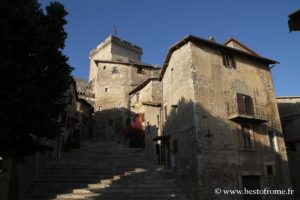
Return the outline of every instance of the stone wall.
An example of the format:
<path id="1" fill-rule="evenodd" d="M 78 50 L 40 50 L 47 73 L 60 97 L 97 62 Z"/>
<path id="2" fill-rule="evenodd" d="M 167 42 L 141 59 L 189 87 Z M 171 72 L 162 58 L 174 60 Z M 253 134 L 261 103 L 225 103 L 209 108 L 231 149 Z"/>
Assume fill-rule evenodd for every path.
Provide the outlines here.
<path id="1" fill-rule="evenodd" d="M 236 56 L 236 67 L 224 67 L 222 61 L 221 51 L 210 47 L 195 45 L 189 42 L 173 52 L 170 59 L 163 78 L 163 109 L 166 119 L 164 131 L 164 135 L 171 135 L 170 143 L 171 153 L 171 166 L 175 164 L 176 175 L 186 191 L 194 195 L 197 190 L 199 197 L 207 199 L 214 198 L 214 188 L 231 189 L 237 189 L 242 187 L 242 180 L 244 176 L 258 176 L 261 187 L 281 188 L 290 186 L 289 173 L 287 166 L 287 159 L 274 92 L 271 74 L 267 66 L 248 58 Z M 255 113 L 254 118 L 240 123 L 230 119 L 229 111 L 232 104 L 236 104 L 238 92 L 252 97 Z M 245 148 L 242 130 L 244 126 L 249 126 L 249 140 L 252 144 L 251 148 Z M 273 139 L 274 147 L 271 146 L 269 135 L 270 131 L 275 134 Z M 266 166 L 271 166 L 272 174 L 266 174 Z M 265 118 L 266 122 L 262 121 L 255 121 Z"/>
<path id="2" fill-rule="evenodd" d="M 299 170 L 300 162 L 300 136 L 299 132 L 300 128 L 300 97 L 277 97 L 277 102 L 281 119 L 285 141 L 287 148 L 289 167 L 290 170 L 292 183 L 295 190 L 295 199 L 300 199 L 300 182 L 299 184 L 300 176 Z"/>
<path id="3" fill-rule="evenodd" d="M 148 159 L 157 164 L 160 163 L 160 153 L 156 146 L 161 144 L 159 141 L 153 141 L 157 136 L 161 136 L 161 112 L 162 90 L 162 86 L 161 81 L 155 80 L 150 80 L 147 85 L 142 88 L 134 93 L 130 95 L 130 106 L 131 112 L 136 114 L 140 113 L 144 115 L 144 120 L 142 124 L 144 128 L 145 136 L 145 154 Z"/>
<path id="4" fill-rule="evenodd" d="M 163 83 L 163 116 L 165 124 L 164 127 L 164 135 L 167 136 L 167 135 L 171 136 L 170 143 L 170 148 L 172 161 L 172 167 L 170 162 L 164 165 L 174 168 L 178 180 L 181 184 L 186 192 L 193 195 L 195 182 L 194 178 L 196 177 L 195 171 L 196 163 L 195 145 L 193 142 L 193 138 L 195 134 L 194 108 L 194 104 L 193 81 L 191 72 L 192 62 L 191 44 L 189 42 L 187 45 L 183 46 L 173 53 L 170 60 L 162 81 Z M 164 157 L 168 158 L 168 156 L 166 151 Z"/>
<path id="5" fill-rule="evenodd" d="M 121 39 L 114 36 L 109 36 L 94 49 L 90 52 L 90 68 L 89 81 L 93 80 L 97 75 L 97 67 L 95 63 L 95 60 L 114 61 L 120 62 L 135 63 L 141 63 L 142 50 L 141 48 L 126 41 Z"/>

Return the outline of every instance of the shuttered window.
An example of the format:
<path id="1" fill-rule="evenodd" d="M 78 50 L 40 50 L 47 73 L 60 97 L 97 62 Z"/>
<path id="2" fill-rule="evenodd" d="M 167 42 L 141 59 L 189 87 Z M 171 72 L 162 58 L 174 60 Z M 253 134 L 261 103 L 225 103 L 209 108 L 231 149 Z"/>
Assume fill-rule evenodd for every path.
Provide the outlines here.
<path id="1" fill-rule="evenodd" d="M 253 101 L 251 97 L 247 95 L 239 93 L 237 93 L 237 100 L 238 112 L 239 114 L 254 115 L 254 108 Z"/>
<path id="2" fill-rule="evenodd" d="M 228 53 L 228 52 L 223 51 L 221 52 L 222 54 L 222 58 L 223 64 L 225 67 L 232 68 L 236 68 L 236 61 L 234 55 L 232 53 Z"/>

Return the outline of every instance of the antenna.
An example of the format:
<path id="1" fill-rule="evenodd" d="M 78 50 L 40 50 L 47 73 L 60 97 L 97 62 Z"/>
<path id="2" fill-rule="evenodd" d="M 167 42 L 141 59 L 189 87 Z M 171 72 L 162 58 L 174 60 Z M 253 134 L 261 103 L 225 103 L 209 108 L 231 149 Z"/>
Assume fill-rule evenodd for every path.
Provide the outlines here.
<path id="1" fill-rule="evenodd" d="M 113 35 L 116 36 L 117 36 L 117 32 L 116 25 L 115 26 L 114 24 L 113 28 L 112 32 L 113 30 Z"/>

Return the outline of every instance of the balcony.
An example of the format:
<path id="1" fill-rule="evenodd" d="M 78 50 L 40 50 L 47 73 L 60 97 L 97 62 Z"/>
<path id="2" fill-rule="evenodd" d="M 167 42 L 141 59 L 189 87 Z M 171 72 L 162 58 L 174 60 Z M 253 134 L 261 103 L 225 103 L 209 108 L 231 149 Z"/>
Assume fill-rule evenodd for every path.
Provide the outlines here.
<path id="1" fill-rule="evenodd" d="M 251 104 L 251 105 L 242 104 L 238 104 L 237 100 L 236 102 L 230 103 L 228 103 L 227 107 L 228 115 L 228 119 L 238 123 L 254 123 L 258 124 L 261 123 L 266 122 L 268 121 L 268 117 L 266 111 L 265 112 L 266 105 Z"/>

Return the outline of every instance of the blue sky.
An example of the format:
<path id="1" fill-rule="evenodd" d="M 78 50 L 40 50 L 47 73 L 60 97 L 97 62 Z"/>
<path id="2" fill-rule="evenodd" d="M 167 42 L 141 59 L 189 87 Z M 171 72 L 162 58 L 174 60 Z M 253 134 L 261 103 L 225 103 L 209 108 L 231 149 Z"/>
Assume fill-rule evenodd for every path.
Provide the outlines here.
<path id="1" fill-rule="evenodd" d="M 189 34 L 204 38 L 214 36 L 217 42 L 222 43 L 228 38 L 233 37 L 265 57 L 280 61 L 272 70 L 276 96 L 300 96 L 300 32 L 289 33 L 287 22 L 289 14 L 300 8 L 300 1 L 292 0 L 228 0 L 224 1 L 218 0 L 153 0 L 149 1 L 143 0 L 57 0 L 63 4 L 69 13 L 67 17 L 68 23 L 65 28 L 68 35 L 64 52 L 69 58 L 69 62 L 74 68 L 73 76 L 88 79 L 89 67 L 89 52 L 112 33 L 113 25 L 117 27 L 117 36 L 143 48 L 144 53 L 142 57 L 143 62 L 153 64 L 163 64 L 168 48 L 183 37 Z M 44 6 L 48 4 L 50 0 L 38 0 Z"/>

